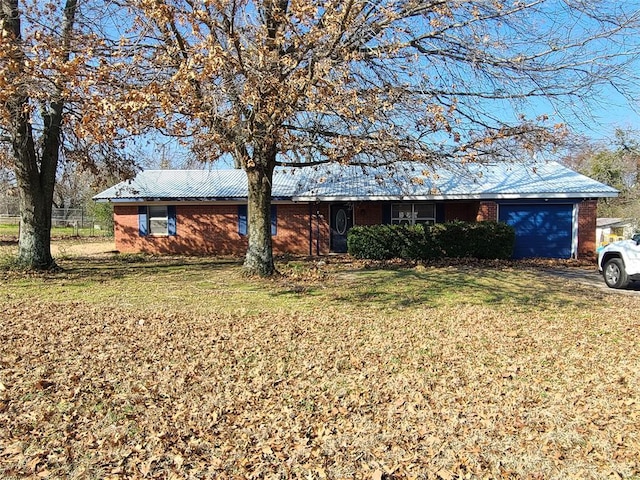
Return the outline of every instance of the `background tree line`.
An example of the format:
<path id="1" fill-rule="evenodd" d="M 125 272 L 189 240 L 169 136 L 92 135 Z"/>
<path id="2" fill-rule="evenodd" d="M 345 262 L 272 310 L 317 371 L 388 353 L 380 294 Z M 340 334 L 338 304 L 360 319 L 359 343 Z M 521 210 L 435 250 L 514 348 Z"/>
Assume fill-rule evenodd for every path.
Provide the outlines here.
<path id="1" fill-rule="evenodd" d="M 640 134 L 635 130 L 618 128 L 614 133 L 613 138 L 597 141 L 582 137 L 576 139 L 569 145 L 570 151 L 563 160 L 567 165 L 585 175 L 618 189 L 620 193 L 617 198 L 600 199 L 598 206 L 598 217 L 606 217 L 631 219 L 640 231 Z"/>

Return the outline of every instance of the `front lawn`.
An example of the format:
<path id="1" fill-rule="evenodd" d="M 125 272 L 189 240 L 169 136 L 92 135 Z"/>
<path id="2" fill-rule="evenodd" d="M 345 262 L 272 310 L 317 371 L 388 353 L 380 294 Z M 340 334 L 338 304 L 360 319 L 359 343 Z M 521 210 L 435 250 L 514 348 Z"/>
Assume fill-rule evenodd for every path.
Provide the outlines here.
<path id="1" fill-rule="evenodd" d="M 32 275 L 0 270 L 0 478 L 329 478 L 333 479 L 476 478 L 640 478 L 640 296 L 598 289 L 544 274 L 540 269 L 504 262 L 448 266 L 385 266 L 328 259 L 328 263 L 293 261 L 278 263 L 283 276 L 272 280 L 245 279 L 235 260 L 104 254 L 98 257 L 69 257 L 59 260 L 64 272 Z"/>

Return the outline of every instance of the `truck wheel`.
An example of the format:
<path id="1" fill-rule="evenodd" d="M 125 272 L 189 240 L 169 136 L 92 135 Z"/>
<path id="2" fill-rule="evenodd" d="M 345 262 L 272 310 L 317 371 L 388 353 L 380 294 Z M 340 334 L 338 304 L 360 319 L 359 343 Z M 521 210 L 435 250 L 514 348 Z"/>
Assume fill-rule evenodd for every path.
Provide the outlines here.
<path id="1" fill-rule="evenodd" d="M 605 283 L 611 288 L 624 288 L 629 284 L 629 280 L 624 267 L 624 264 L 620 258 L 612 258 L 606 262 L 603 270 Z"/>

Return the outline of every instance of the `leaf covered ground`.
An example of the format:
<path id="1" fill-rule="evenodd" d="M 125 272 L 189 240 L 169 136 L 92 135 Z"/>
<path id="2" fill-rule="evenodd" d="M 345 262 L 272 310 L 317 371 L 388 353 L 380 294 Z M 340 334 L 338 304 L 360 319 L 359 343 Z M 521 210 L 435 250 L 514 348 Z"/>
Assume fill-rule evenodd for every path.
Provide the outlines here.
<path id="1" fill-rule="evenodd" d="M 328 478 L 332 479 L 477 478 L 640 478 L 640 296 L 601 291 L 543 274 L 536 266 L 492 265 L 421 266 L 299 262 L 280 262 L 281 277 L 274 280 L 245 280 L 237 262 L 205 259 L 166 259 L 110 255 L 61 261 L 64 272 L 39 275 L 0 271 L 0 478 Z"/>

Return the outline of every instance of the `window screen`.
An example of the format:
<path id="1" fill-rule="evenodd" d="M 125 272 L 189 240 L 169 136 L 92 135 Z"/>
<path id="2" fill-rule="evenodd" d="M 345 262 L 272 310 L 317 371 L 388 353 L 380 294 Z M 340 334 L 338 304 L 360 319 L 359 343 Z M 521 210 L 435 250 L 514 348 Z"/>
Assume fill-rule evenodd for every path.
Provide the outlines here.
<path id="1" fill-rule="evenodd" d="M 149 234 L 154 235 L 168 235 L 168 213 L 167 206 L 149 206 Z"/>
<path id="2" fill-rule="evenodd" d="M 401 225 L 413 225 L 418 224 L 433 225 L 435 222 L 435 204 L 431 203 L 404 203 L 402 204 L 393 204 L 391 210 L 391 223 Z"/>

